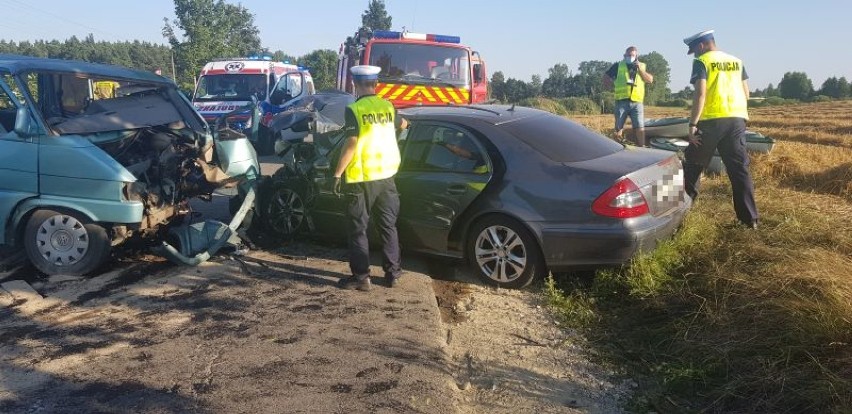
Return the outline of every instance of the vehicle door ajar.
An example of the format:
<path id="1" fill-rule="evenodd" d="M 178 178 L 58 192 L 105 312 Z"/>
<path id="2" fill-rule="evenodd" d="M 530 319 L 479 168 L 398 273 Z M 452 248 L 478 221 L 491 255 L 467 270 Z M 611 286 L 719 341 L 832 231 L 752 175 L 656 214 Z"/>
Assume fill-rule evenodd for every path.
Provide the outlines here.
<path id="1" fill-rule="evenodd" d="M 493 175 L 493 167 L 483 146 L 469 130 L 458 125 L 426 122 L 413 122 L 404 147 L 401 167 L 396 179 L 397 188 L 400 194 L 401 205 L 398 227 L 401 239 L 406 248 L 442 254 L 447 251 L 449 234 L 457 219 L 482 191 Z"/>
<path id="2" fill-rule="evenodd" d="M 303 95 L 305 89 L 305 77 L 303 73 L 299 72 L 291 72 L 280 78 L 269 97 L 269 102 L 275 106 L 281 106 Z"/>
<path id="3" fill-rule="evenodd" d="M 14 79 L 10 74 L 0 72 L 0 218 L 2 222 L 0 226 L 0 245 L 6 241 L 6 225 L 16 205 L 21 201 L 38 195 L 38 139 L 28 131 L 23 131 L 34 125 L 28 109 L 14 92 L 18 90 Z"/>

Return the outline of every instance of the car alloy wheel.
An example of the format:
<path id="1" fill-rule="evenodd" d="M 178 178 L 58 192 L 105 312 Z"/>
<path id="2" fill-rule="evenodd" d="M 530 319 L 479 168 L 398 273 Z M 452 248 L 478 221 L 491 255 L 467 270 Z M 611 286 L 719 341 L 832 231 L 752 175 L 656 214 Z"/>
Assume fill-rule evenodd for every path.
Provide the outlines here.
<path id="1" fill-rule="evenodd" d="M 266 219 L 271 231 L 281 236 L 291 237 L 297 233 L 304 223 L 305 217 L 305 206 L 303 197 L 296 190 L 283 186 L 277 186 L 273 191 L 268 202 L 266 212 Z"/>
<path id="2" fill-rule="evenodd" d="M 527 249 L 519 235 L 508 227 L 496 225 L 483 229 L 478 236 L 475 243 L 475 259 L 480 271 L 491 279 L 499 283 L 506 283 L 514 281 L 523 274 L 527 264 Z"/>
<path id="3" fill-rule="evenodd" d="M 508 217 L 495 215 L 486 217 L 475 223 L 471 230 L 468 243 L 467 256 L 474 268 L 479 278 L 488 283 L 507 288 L 520 288 L 528 285 L 533 280 L 546 274 L 547 270 L 542 258 L 537 242 L 528 229 L 521 223 Z"/>

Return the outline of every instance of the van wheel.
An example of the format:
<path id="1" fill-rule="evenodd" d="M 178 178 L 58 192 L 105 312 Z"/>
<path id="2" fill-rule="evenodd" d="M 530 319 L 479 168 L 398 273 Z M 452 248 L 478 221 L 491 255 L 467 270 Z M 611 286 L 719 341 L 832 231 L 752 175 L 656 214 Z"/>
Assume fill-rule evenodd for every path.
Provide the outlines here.
<path id="1" fill-rule="evenodd" d="M 78 276 L 92 272 L 102 265 L 109 255 L 111 247 L 109 236 L 104 228 L 91 222 L 78 213 L 72 212 L 59 212 L 51 210 L 38 210 L 32 214 L 25 227 L 24 240 L 25 250 L 29 259 L 37 269 L 48 275 L 61 274 Z"/>
<path id="2" fill-rule="evenodd" d="M 528 285 L 537 278 L 543 278 L 547 272 L 541 253 L 534 237 L 526 227 L 514 220 L 503 216 L 494 216 L 486 218 L 475 225 L 470 233 L 467 256 L 478 277 L 487 283 L 506 288 L 521 288 Z"/>

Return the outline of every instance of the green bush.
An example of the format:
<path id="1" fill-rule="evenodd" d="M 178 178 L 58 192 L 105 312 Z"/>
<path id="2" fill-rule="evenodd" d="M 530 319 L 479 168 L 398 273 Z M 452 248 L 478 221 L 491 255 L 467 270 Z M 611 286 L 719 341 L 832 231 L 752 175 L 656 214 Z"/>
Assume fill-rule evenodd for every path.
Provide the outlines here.
<path id="1" fill-rule="evenodd" d="M 829 102 L 834 100 L 832 97 L 824 95 L 818 95 L 811 97 L 808 102 Z"/>
<path id="2" fill-rule="evenodd" d="M 548 98 L 540 97 L 534 97 L 525 99 L 519 102 L 519 105 L 530 107 L 546 111 L 558 115 L 566 115 L 567 112 L 564 106 L 559 102 Z"/>
<path id="3" fill-rule="evenodd" d="M 773 106 L 790 105 L 800 103 L 800 101 L 796 99 L 787 99 L 775 96 L 771 96 L 761 101 L 750 101 L 748 106 L 753 107 Z"/>
<path id="4" fill-rule="evenodd" d="M 569 97 L 558 100 L 558 101 L 569 114 L 580 115 L 592 115 L 601 114 L 601 107 L 591 99 L 583 97 Z"/>
<path id="5" fill-rule="evenodd" d="M 602 113 L 613 113 L 615 109 L 615 100 L 614 93 L 610 92 L 603 92 L 599 94 L 596 100 L 600 106 Z"/>

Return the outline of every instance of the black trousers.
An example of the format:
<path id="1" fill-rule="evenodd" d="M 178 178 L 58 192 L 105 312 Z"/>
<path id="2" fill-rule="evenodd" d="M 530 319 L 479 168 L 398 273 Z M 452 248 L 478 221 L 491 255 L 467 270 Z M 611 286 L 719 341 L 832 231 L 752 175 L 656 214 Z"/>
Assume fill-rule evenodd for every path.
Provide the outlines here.
<path id="1" fill-rule="evenodd" d="M 360 280 L 368 278 L 370 273 L 369 252 L 369 245 L 367 233 L 369 223 L 372 217 L 382 242 L 383 262 L 383 268 L 385 277 L 395 278 L 401 276 L 400 255 L 400 249 L 396 224 L 399 212 L 399 197 L 393 177 L 387 179 L 351 184 L 347 184 L 346 190 L 349 194 L 348 219 L 349 258 L 352 275 Z"/>
<path id="2" fill-rule="evenodd" d="M 708 165 L 717 149 L 726 169 L 732 188 L 734 208 L 738 219 L 747 225 L 757 221 L 759 216 L 754 198 L 754 187 L 749 168 L 749 159 L 745 143 L 746 124 L 743 118 L 719 118 L 698 122 L 698 128 L 701 132 L 701 146 L 690 144 L 685 152 L 684 171 L 686 192 L 694 201 L 697 197 L 700 185 L 701 174 Z"/>

